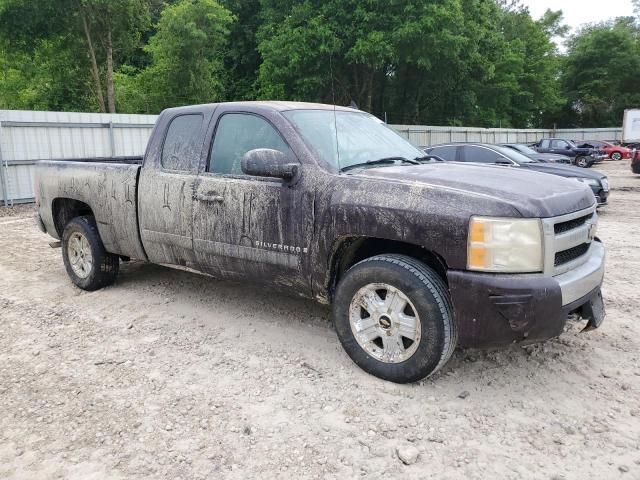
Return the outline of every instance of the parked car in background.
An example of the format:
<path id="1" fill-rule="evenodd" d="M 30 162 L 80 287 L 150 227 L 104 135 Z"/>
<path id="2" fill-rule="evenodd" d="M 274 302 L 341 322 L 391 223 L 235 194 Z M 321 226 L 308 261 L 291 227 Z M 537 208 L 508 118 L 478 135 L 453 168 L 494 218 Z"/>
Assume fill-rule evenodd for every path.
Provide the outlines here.
<path id="1" fill-rule="evenodd" d="M 633 149 L 629 148 L 609 142 L 596 140 L 585 140 L 577 143 L 579 148 L 592 148 L 597 149 L 603 152 L 612 160 L 631 159 L 633 154 Z"/>
<path id="2" fill-rule="evenodd" d="M 546 163 L 558 163 L 571 164 L 570 158 L 564 155 L 548 153 L 542 153 L 538 152 L 532 148 L 524 144 L 510 143 L 501 144 L 501 146 L 509 148 L 519 152 L 528 157 L 541 162 Z"/>
<path id="3" fill-rule="evenodd" d="M 594 148 L 580 148 L 571 140 L 555 138 L 544 138 L 534 145 L 534 149 L 541 153 L 551 153 L 564 155 L 572 159 L 572 163 L 580 167 L 585 168 L 591 167 L 593 164 L 601 162 L 605 158 L 605 154 Z"/>
<path id="4" fill-rule="evenodd" d="M 631 168 L 633 173 L 640 174 L 640 149 L 639 149 L 635 151 L 634 156 L 631 163 Z"/>
<path id="5" fill-rule="evenodd" d="M 522 154 L 510 148 L 498 145 L 475 143 L 458 143 L 438 145 L 424 148 L 425 152 L 447 161 L 493 164 L 526 169 L 574 179 L 588 185 L 591 189 L 599 206 L 607 205 L 609 192 L 608 178 L 602 173 L 595 171 L 589 171 L 570 165 L 543 163 Z"/>

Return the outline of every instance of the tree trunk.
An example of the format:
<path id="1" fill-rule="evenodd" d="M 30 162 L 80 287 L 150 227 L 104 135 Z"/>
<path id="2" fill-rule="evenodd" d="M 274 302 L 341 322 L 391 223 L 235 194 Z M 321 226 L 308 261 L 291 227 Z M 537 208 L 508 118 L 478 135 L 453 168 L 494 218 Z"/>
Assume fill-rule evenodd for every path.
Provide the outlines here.
<path id="1" fill-rule="evenodd" d="M 375 71 L 371 71 L 368 79 L 367 94 L 367 102 L 366 111 L 370 113 L 372 112 L 372 104 L 373 88 Z"/>
<path id="2" fill-rule="evenodd" d="M 91 71 L 94 82 L 96 92 L 95 93 L 99 108 L 102 113 L 106 112 L 106 111 L 101 82 L 94 48 L 85 15 L 82 13 L 82 20 L 87 43 L 91 61 Z"/>
<path id="3" fill-rule="evenodd" d="M 115 93 L 113 79 L 113 52 L 111 32 L 109 28 L 107 35 L 107 49 L 106 53 L 107 59 L 107 93 L 109 113 L 116 113 L 115 100 Z"/>

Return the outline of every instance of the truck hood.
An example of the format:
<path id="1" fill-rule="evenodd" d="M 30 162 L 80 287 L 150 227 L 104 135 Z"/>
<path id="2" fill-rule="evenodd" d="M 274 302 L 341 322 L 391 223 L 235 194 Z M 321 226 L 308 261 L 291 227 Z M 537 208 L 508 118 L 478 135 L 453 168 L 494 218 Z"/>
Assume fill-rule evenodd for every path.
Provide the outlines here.
<path id="1" fill-rule="evenodd" d="M 570 165 L 547 163 L 528 163 L 520 166 L 523 168 L 540 172 L 547 173 L 569 178 L 587 178 L 600 180 L 606 177 L 605 175 L 599 172 Z"/>
<path id="2" fill-rule="evenodd" d="M 393 166 L 369 168 L 352 171 L 351 175 L 381 180 L 423 185 L 427 188 L 437 188 L 455 190 L 458 194 L 479 197 L 489 197 L 495 202 L 503 202 L 513 207 L 524 217 L 546 218 L 570 213 L 591 207 L 595 201 L 591 189 L 582 183 L 574 181 L 517 168 L 511 168 L 500 166 L 469 164 L 453 162 L 444 162 L 419 165 Z"/>

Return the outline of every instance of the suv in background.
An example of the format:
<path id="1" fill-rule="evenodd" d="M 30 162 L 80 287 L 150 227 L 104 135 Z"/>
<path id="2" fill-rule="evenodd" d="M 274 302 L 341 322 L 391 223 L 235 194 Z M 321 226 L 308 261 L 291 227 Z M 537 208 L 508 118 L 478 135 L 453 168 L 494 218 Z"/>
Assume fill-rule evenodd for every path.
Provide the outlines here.
<path id="1" fill-rule="evenodd" d="M 540 153 L 551 153 L 564 155 L 573 159 L 572 163 L 580 167 L 585 168 L 591 167 L 593 164 L 601 162 L 606 156 L 598 150 L 593 148 L 582 148 L 577 146 L 573 141 L 564 139 L 554 138 L 546 138 L 533 145 L 533 148 Z"/>
<path id="2" fill-rule="evenodd" d="M 586 171 L 571 165 L 541 162 L 524 155 L 517 151 L 507 147 L 498 145 L 477 143 L 455 143 L 424 147 L 424 151 L 431 156 L 447 161 L 479 163 L 517 167 L 572 179 L 582 182 L 590 187 L 599 207 L 607 204 L 609 193 L 608 178 L 602 173 L 595 171 Z"/>

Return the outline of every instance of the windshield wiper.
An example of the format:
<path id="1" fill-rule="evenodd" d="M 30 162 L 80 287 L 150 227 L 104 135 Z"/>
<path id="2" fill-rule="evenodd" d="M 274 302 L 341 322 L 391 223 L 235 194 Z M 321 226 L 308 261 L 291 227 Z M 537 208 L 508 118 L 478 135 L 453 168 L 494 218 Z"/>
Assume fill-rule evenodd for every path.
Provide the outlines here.
<path id="1" fill-rule="evenodd" d="M 442 158 L 435 155 L 423 155 L 425 156 L 415 157 L 414 159 L 417 163 L 421 163 L 424 161 L 429 161 L 434 160 L 440 162 L 445 162 Z"/>
<path id="2" fill-rule="evenodd" d="M 416 160 L 411 160 L 404 157 L 387 157 L 365 162 L 358 163 L 346 166 L 340 169 L 341 172 L 356 168 L 365 167 L 371 165 L 394 164 L 398 162 L 403 162 L 417 165 L 421 163 Z"/>

